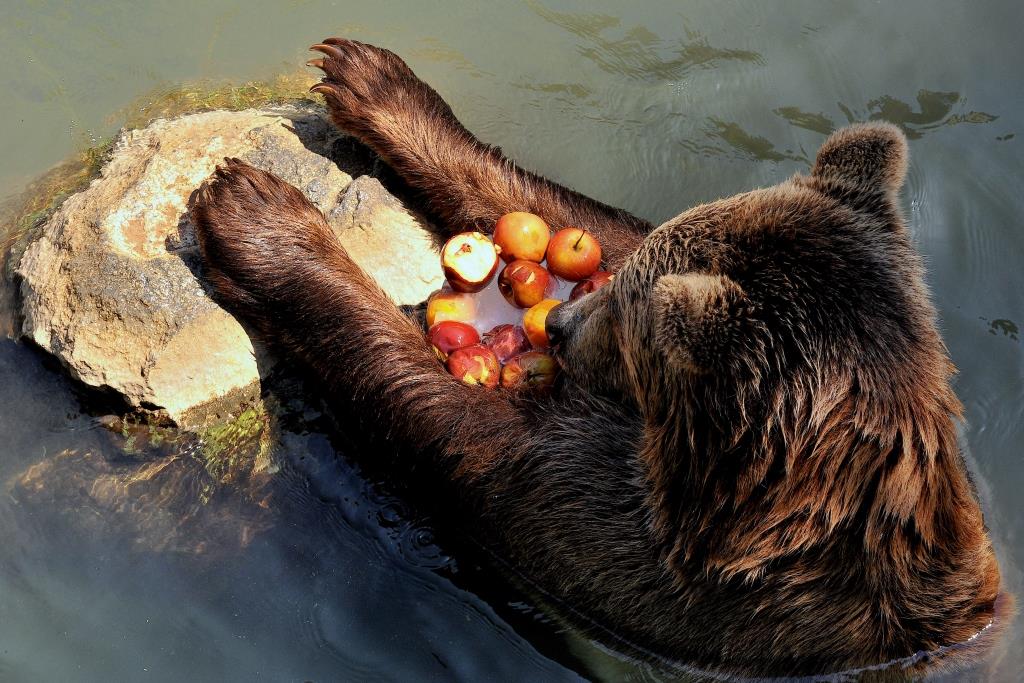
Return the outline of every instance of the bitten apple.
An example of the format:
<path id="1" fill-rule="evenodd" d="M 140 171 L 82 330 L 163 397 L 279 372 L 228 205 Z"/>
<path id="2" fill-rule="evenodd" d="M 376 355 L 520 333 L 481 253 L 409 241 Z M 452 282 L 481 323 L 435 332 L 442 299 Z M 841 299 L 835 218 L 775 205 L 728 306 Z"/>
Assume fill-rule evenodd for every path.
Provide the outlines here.
<path id="1" fill-rule="evenodd" d="M 448 356 L 447 367 L 450 373 L 466 384 L 482 386 L 486 388 L 493 388 L 497 386 L 500 380 L 500 366 L 497 356 L 488 348 L 480 344 L 470 346 L 455 350 Z"/>
<path id="2" fill-rule="evenodd" d="M 441 264 L 446 278 L 454 290 L 468 293 L 477 292 L 485 288 L 496 272 L 499 262 L 495 246 L 487 236 L 479 232 L 466 232 L 455 235 L 446 242 L 441 253 Z"/>
<path id="3" fill-rule="evenodd" d="M 466 323 L 452 320 L 447 320 L 436 323 L 429 329 L 427 337 L 439 359 L 445 361 L 452 352 L 458 349 L 480 343 L 480 338 L 475 328 Z"/>
<path id="4" fill-rule="evenodd" d="M 598 271 L 580 282 L 573 288 L 568 299 L 573 301 L 583 296 L 599 289 L 607 284 L 613 279 L 614 275 L 606 271 Z"/>
<path id="5" fill-rule="evenodd" d="M 554 291 L 554 282 L 547 270 L 540 265 L 530 261 L 520 259 L 511 262 L 503 268 L 498 278 L 498 289 L 509 303 L 520 308 L 528 308 L 538 303 Z"/>
<path id="6" fill-rule="evenodd" d="M 513 212 L 504 215 L 497 221 L 493 235 L 494 242 L 499 248 L 499 254 L 506 263 L 521 259 L 539 263 L 544 259 L 550 236 L 550 228 L 539 216 L 525 212 Z"/>
<path id="7" fill-rule="evenodd" d="M 529 309 L 525 312 L 523 320 L 523 326 L 528 337 L 534 347 L 541 348 L 545 348 L 549 346 L 548 338 L 545 327 L 545 321 L 550 310 L 561 302 L 555 299 L 545 299 Z"/>
<path id="8" fill-rule="evenodd" d="M 493 351 L 501 362 L 505 363 L 511 357 L 530 350 L 531 344 L 524 329 L 517 325 L 501 324 L 484 334 L 482 343 Z"/>
<path id="9" fill-rule="evenodd" d="M 554 358 L 548 354 L 540 351 L 529 351 L 511 358 L 503 367 L 501 373 L 501 386 L 509 388 L 521 388 L 525 387 L 540 388 L 547 388 L 553 385 L 558 371 L 558 365 Z"/>
<path id="10" fill-rule="evenodd" d="M 590 276 L 598 270 L 601 260 L 601 248 L 596 238 L 587 231 L 577 228 L 564 228 L 556 233 L 549 242 L 546 254 L 548 269 L 556 276 L 571 281 L 580 281 Z"/>
<path id="11" fill-rule="evenodd" d="M 429 296 L 426 312 L 426 323 L 428 328 L 433 327 L 436 323 L 448 320 L 471 323 L 476 315 L 476 299 L 471 295 L 441 288 Z"/>

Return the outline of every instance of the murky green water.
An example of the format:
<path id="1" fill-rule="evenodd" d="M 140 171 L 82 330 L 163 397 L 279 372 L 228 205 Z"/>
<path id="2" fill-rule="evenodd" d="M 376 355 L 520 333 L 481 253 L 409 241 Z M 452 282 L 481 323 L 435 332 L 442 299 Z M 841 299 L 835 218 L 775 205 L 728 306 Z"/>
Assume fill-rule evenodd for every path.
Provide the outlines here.
<path id="1" fill-rule="evenodd" d="M 1009 588 L 1020 595 L 1024 562 L 1024 343 L 1017 329 L 1024 321 L 1024 49 L 1021 42 L 1024 11 L 1020 2 L 733 2 L 715 1 L 475 3 L 187 2 L 175 3 L 5 2 L 0 30 L 0 194 L 10 194 L 55 162 L 118 129 L 118 112 L 146 92 L 201 78 L 245 80 L 293 70 L 309 57 L 303 48 L 328 34 L 351 36 L 393 48 L 445 96 L 468 127 L 527 166 L 657 222 L 697 202 L 776 182 L 805 167 L 828 131 L 849 121 L 882 117 L 903 125 L 911 139 L 912 164 L 904 195 L 907 214 L 927 262 L 947 344 L 961 371 L 956 386 L 967 412 L 964 440 Z M 8 482 L 39 462 L 36 480 L 57 484 L 32 493 L 31 515 L 3 488 L 0 494 L 0 680 L 567 680 L 582 677 L 641 680 L 656 676 L 561 630 L 486 570 L 450 551 L 399 499 L 373 486 L 320 435 L 278 428 L 270 438 L 244 433 L 237 458 L 262 458 L 279 470 L 270 484 L 254 469 L 241 481 L 226 481 L 190 435 L 167 435 L 116 462 L 78 458 L 73 469 L 56 467 L 53 455 L 67 449 L 109 451 L 108 437 L 62 376 L 24 346 L 0 340 L 0 481 Z M 138 506 L 83 505 L 77 492 L 97 481 L 125 487 Z M 1024 669 L 1024 639 L 1018 626 L 988 680 L 1017 680 Z M 153 474 L 162 457 L 177 470 Z"/>

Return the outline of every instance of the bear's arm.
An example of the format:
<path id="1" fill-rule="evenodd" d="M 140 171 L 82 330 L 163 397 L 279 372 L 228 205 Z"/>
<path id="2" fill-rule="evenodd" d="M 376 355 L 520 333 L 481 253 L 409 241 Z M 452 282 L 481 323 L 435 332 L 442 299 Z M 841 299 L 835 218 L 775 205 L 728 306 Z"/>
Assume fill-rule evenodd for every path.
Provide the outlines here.
<path id="1" fill-rule="evenodd" d="M 190 214 L 202 252 L 205 277 L 213 287 L 217 300 L 275 347 L 307 364 L 323 382 L 339 417 L 355 423 L 370 441 L 387 442 L 403 453 L 437 455 L 446 471 L 470 477 L 487 473 L 497 461 L 515 457 L 529 440 L 528 416 L 508 393 L 467 386 L 445 371 L 427 344 L 421 331 L 350 257 L 334 236 L 322 214 L 298 190 L 270 174 L 230 158 L 192 197 Z"/>
<path id="2" fill-rule="evenodd" d="M 470 229 L 490 232 L 500 215 L 515 211 L 528 211 L 539 215 L 555 229 L 572 225 L 592 231 L 600 240 L 608 267 L 616 270 L 624 258 L 635 249 L 653 226 L 623 210 L 610 207 L 521 168 L 495 148 L 480 142 L 459 122 L 446 102 L 392 52 L 354 41 L 332 38 L 315 47 L 327 57 L 310 62 L 325 71 L 325 79 L 312 89 L 324 95 L 335 124 L 360 138 L 384 159 L 424 198 L 429 208 L 439 220 L 438 235 L 442 240 L 456 233 Z"/>
<path id="3" fill-rule="evenodd" d="M 385 296 L 373 280 L 354 264 L 340 245 L 326 255 L 324 267 L 311 271 L 293 288 L 288 298 L 288 308 L 298 313 L 286 323 L 287 332 L 278 334 L 277 341 L 307 364 L 322 381 L 333 409 L 359 429 L 363 437 L 412 457 L 430 454 L 439 457 L 441 468 L 458 476 L 479 476 L 490 472 L 499 457 L 513 456 L 527 441 L 526 417 L 504 393 L 467 386 L 445 371 L 424 339 L 423 332 Z"/>

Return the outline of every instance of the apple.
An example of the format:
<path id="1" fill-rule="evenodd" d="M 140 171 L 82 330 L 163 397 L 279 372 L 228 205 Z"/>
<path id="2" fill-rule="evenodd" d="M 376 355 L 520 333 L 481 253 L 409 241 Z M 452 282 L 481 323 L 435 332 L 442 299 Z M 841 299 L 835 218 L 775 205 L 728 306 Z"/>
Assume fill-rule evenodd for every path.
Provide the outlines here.
<path id="1" fill-rule="evenodd" d="M 561 302 L 555 299 L 545 299 L 532 307 L 525 312 L 523 320 L 523 326 L 528 337 L 534 347 L 541 348 L 545 348 L 549 345 L 548 338 L 545 328 L 545 324 L 546 318 L 550 310 Z"/>
<path id="2" fill-rule="evenodd" d="M 460 348 L 480 343 L 480 338 L 475 328 L 466 323 L 452 320 L 444 320 L 433 325 L 429 330 L 427 336 L 435 352 L 440 360 L 445 361 L 452 352 Z"/>
<path id="3" fill-rule="evenodd" d="M 498 278 L 498 289 L 509 303 L 520 308 L 528 308 L 540 302 L 554 290 L 554 282 L 547 270 L 542 266 L 534 262 L 520 259 L 513 261 L 504 267 Z"/>
<path id="4" fill-rule="evenodd" d="M 493 388 L 497 386 L 500 380 L 500 364 L 496 355 L 488 348 L 480 344 L 475 344 L 454 351 L 448 356 L 447 367 L 450 373 L 461 380 L 464 384 Z"/>
<path id="5" fill-rule="evenodd" d="M 485 288 L 496 272 L 499 262 L 497 251 L 493 242 L 481 232 L 464 232 L 454 236 L 445 243 L 441 253 L 441 262 L 444 274 L 453 289 L 460 292 L 470 293 L 477 292 Z"/>
<path id="6" fill-rule="evenodd" d="M 501 258 L 506 262 L 522 259 L 538 263 L 544 259 L 550 236 L 550 228 L 539 216 L 525 212 L 514 212 L 503 215 L 497 222 L 493 234 L 494 243 L 498 246 Z"/>
<path id="7" fill-rule="evenodd" d="M 509 388 L 522 388 L 526 387 L 541 388 L 548 388 L 553 385 L 558 371 L 557 361 L 550 355 L 540 351 L 529 351 L 511 358 L 503 367 L 501 373 L 501 386 Z"/>
<path id="8" fill-rule="evenodd" d="M 508 324 L 501 324 L 484 334 L 482 343 L 495 353 L 501 363 L 505 363 L 509 358 L 531 349 L 531 343 L 524 330 L 521 326 Z"/>
<path id="9" fill-rule="evenodd" d="M 436 290 L 429 298 L 426 311 L 426 323 L 428 328 L 433 327 L 436 323 L 449 320 L 470 323 L 474 320 L 477 311 L 475 298 L 471 294 L 461 293 L 446 289 Z"/>
<path id="10" fill-rule="evenodd" d="M 546 253 L 548 269 L 556 276 L 571 281 L 580 281 L 595 273 L 599 268 L 601 260 L 601 248 L 597 240 L 587 231 L 577 228 L 565 228 L 556 232 L 549 242 Z"/>
<path id="11" fill-rule="evenodd" d="M 606 271 L 597 271 L 573 287 L 568 300 L 573 301 L 583 296 L 599 289 L 610 282 L 615 275 Z"/>

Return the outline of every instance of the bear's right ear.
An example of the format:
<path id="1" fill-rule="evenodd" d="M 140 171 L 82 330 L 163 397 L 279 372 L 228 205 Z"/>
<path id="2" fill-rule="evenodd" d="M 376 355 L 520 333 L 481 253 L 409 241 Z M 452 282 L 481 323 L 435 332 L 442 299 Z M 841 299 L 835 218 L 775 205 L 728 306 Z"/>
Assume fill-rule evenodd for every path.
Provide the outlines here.
<path id="1" fill-rule="evenodd" d="M 857 124 L 840 129 L 828 138 L 819 151 L 811 175 L 822 178 L 838 177 L 854 183 L 876 187 L 880 185 L 893 192 L 901 187 L 907 168 L 908 148 L 905 136 L 899 128 L 889 123 L 876 122 L 868 124 Z"/>
<path id="2" fill-rule="evenodd" d="M 727 276 L 696 273 L 666 275 L 659 278 L 655 285 L 653 298 L 656 340 L 658 345 L 670 360 L 693 372 L 714 372 L 727 366 L 734 352 L 742 345 L 744 330 L 751 311 L 750 302 L 740 286 Z"/>

